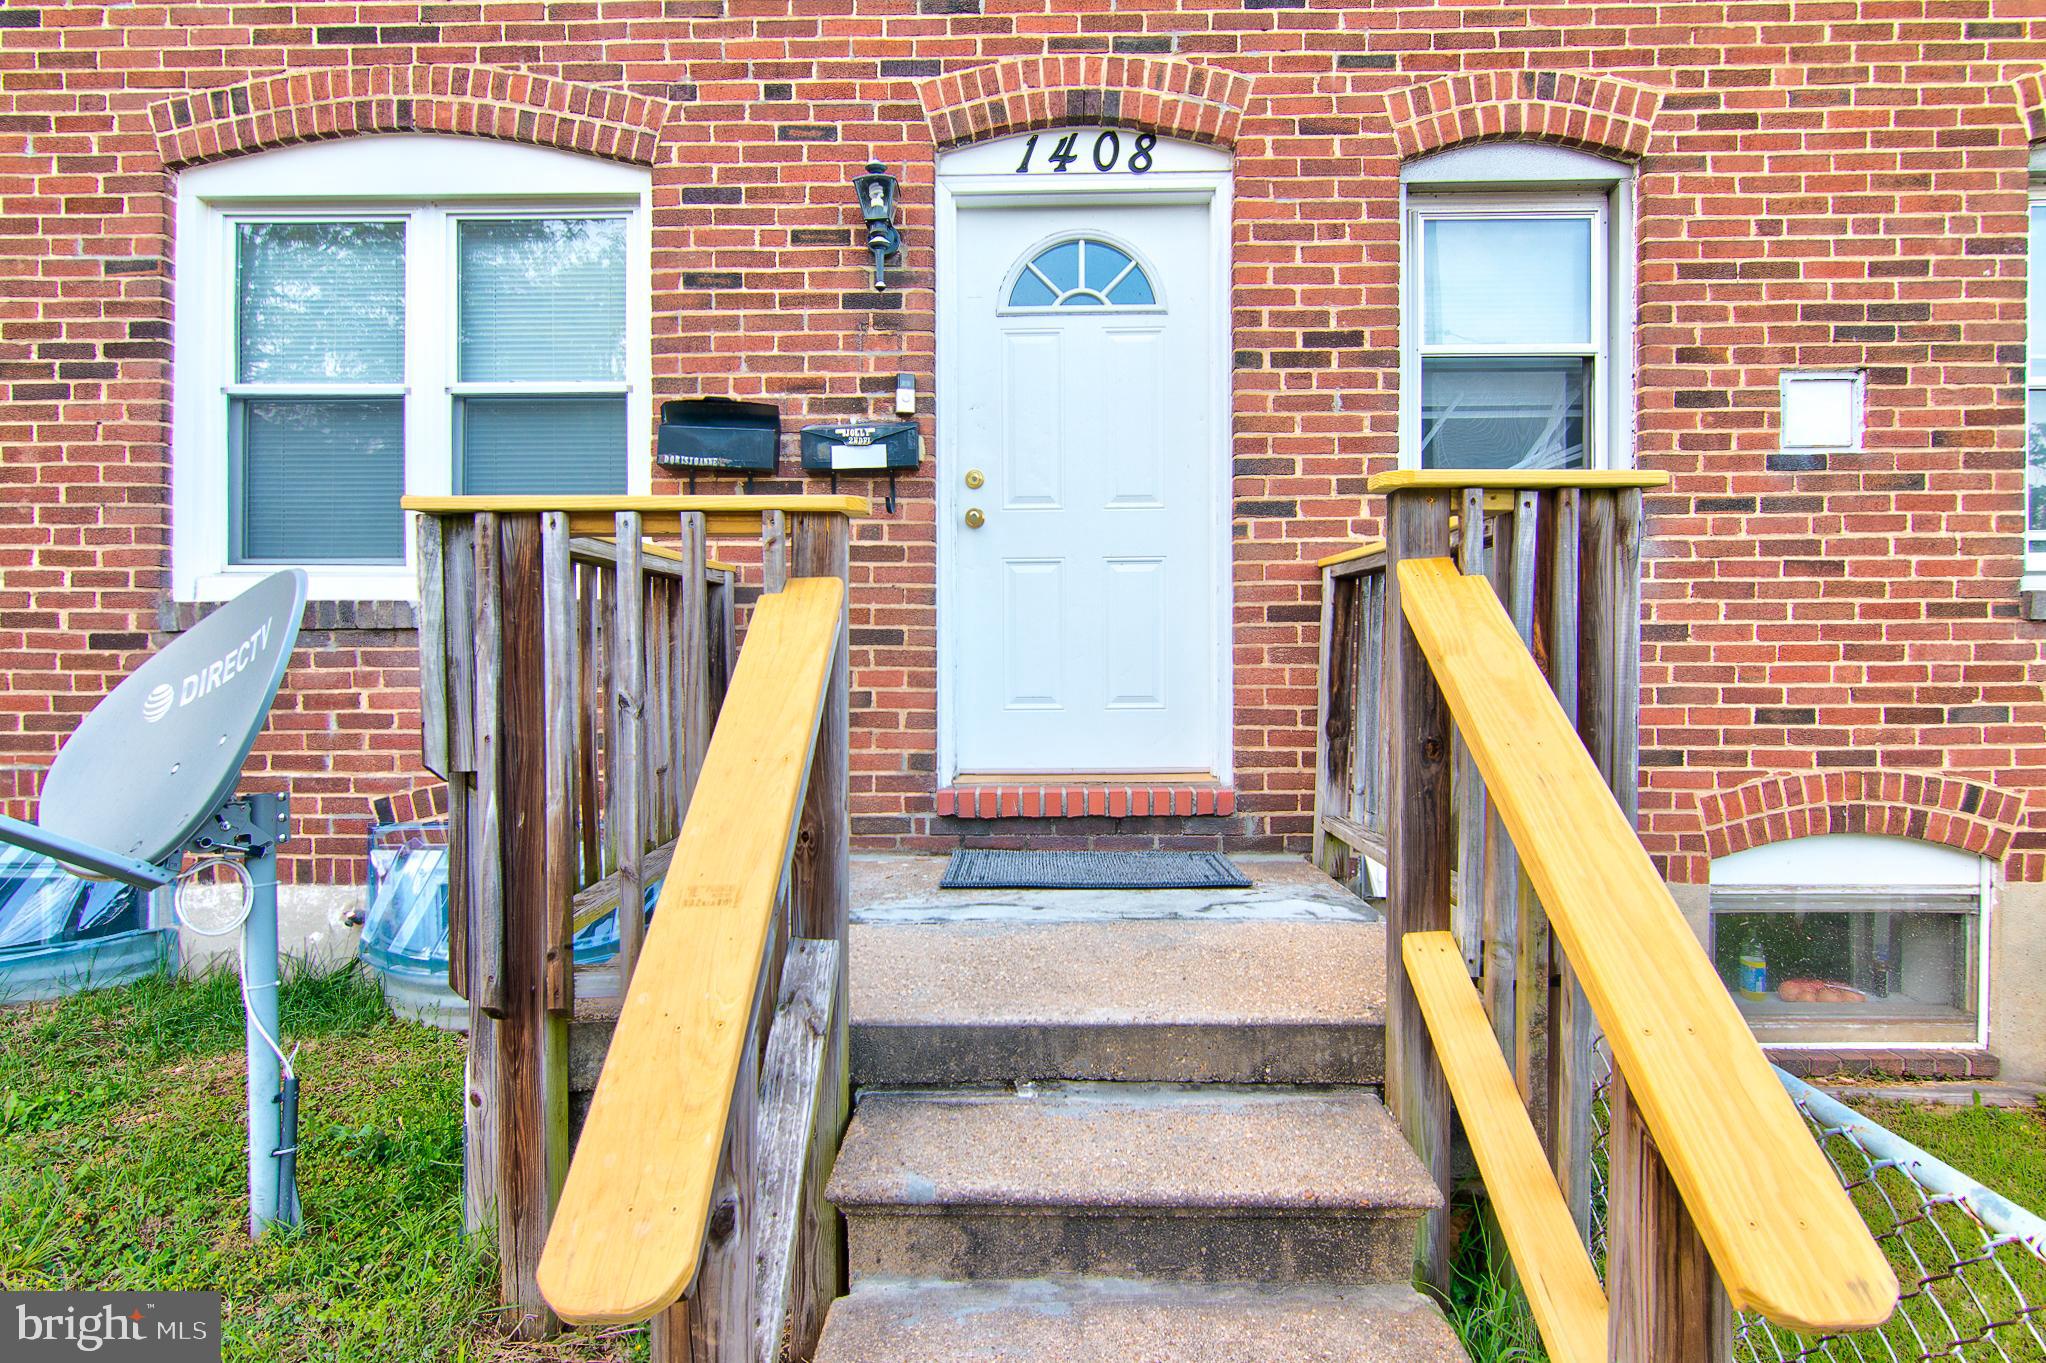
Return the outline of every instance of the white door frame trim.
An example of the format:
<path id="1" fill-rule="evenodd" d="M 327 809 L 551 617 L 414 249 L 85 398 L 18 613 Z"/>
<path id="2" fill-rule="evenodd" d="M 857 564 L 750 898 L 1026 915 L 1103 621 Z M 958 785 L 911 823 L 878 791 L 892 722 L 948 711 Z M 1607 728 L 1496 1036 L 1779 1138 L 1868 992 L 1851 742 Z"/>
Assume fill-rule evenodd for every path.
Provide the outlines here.
<path id="1" fill-rule="evenodd" d="M 959 651 L 950 629 L 962 604 L 956 601 L 953 544 L 962 491 L 951 457 L 957 422 L 948 402 L 958 364 L 958 318 L 947 302 L 957 297 L 958 215 L 964 207 L 1195 204 L 1207 206 L 1212 306 L 1219 322 L 1212 341 L 1211 484 L 1215 595 L 1215 655 L 1209 686 L 1216 777 L 1233 782 L 1233 405 L 1231 257 L 1233 217 L 1231 170 L 1164 172 L 1155 175 L 1084 176 L 1069 188 L 1003 174 L 946 174 L 941 154 L 935 186 L 936 432 L 938 455 L 935 467 L 938 755 L 937 785 L 950 786 L 959 775 L 955 726 L 958 716 L 955 670 Z"/>

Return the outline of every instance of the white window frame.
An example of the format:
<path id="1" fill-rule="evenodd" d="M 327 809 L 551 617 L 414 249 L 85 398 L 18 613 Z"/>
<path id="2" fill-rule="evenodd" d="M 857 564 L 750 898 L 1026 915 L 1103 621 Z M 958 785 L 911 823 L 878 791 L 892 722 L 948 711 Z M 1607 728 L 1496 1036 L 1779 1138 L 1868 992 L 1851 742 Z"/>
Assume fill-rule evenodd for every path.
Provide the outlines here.
<path id="1" fill-rule="evenodd" d="M 2035 372 L 2031 360 L 2033 352 L 2046 351 L 2046 315 L 2037 315 L 2046 309 L 2028 309 L 2026 370 L 2020 444 L 2024 454 L 2024 587 L 2029 590 L 2046 589 L 2046 535 L 2040 536 L 2037 546 L 2031 526 L 2031 506 L 2034 482 L 2046 478 L 2046 471 L 2034 473 L 2029 458 L 2031 404 L 2035 395 L 2046 402 L 2046 365 Z M 2026 208 L 2028 281 L 2046 272 L 2046 232 L 2035 232 L 2031 226 L 2033 215 L 2046 205 L 2046 145 L 2036 146 L 2031 155 L 2032 178 Z"/>
<path id="2" fill-rule="evenodd" d="M 1768 1038 L 1767 1045 L 1835 1050 L 1878 1049 L 1895 1050 L 1952 1049 L 1957 1045 L 1987 1046 L 1990 1026 L 1993 912 L 1996 865 L 1990 859 L 1942 844 L 1892 835 L 1837 833 L 1786 839 L 1715 859 L 1710 870 L 1711 901 L 1705 944 L 1709 956 L 1715 949 L 1720 914 L 1743 912 L 1742 899 L 1792 903 L 1804 896 L 1826 903 L 1829 912 L 1839 900 L 1860 896 L 1907 897 L 1917 894 L 1973 899 L 1976 998 L 1970 1000 L 1975 1026 L 1973 1042 L 1916 1039 L 1906 1036 L 1873 1036 L 1863 1039 L 1818 1036 L 1816 1024 L 1796 1025 Z M 1885 1024 L 1906 1032 L 1913 1023 Z"/>
<path id="3" fill-rule="evenodd" d="M 180 175 L 177 198 L 172 466 L 172 577 L 176 601 L 224 601 L 283 565 L 230 562 L 229 410 L 231 397 L 303 391 L 318 385 L 235 385 L 236 224 L 252 220 L 406 220 L 406 382 L 385 386 L 405 396 L 405 489 L 408 495 L 444 495 L 454 489 L 454 399 L 463 395 L 623 393 L 627 411 L 626 491 L 645 494 L 651 487 L 650 233 L 651 175 L 645 169 L 549 149 L 458 136 L 395 134 L 302 145 L 205 166 Z M 626 221 L 626 375 L 621 383 L 457 383 L 455 364 L 456 226 L 466 218 L 605 215 Z M 306 564 L 314 599 L 365 601 L 417 600 L 414 540 L 408 516 L 403 564 Z M 334 386 L 334 393 L 367 394 L 372 386 Z"/>
<path id="4" fill-rule="evenodd" d="M 1633 174 L 1626 165 L 1590 153 L 1536 143 L 1500 142 L 1457 147 L 1417 159 L 1402 167 L 1399 467 L 1421 468 L 1421 364 L 1424 358 L 1464 356 L 1510 358 L 1588 354 L 1594 371 L 1586 388 L 1588 469 L 1629 469 L 1634 463 L 1634 332 L 1636 253 L 1633 217 Z M 1592 221 L 1592 344 L 1587 346 L 1423 346 L 1423 221 L 1430 217 L 1528 217 L 1589 217 Z"/>

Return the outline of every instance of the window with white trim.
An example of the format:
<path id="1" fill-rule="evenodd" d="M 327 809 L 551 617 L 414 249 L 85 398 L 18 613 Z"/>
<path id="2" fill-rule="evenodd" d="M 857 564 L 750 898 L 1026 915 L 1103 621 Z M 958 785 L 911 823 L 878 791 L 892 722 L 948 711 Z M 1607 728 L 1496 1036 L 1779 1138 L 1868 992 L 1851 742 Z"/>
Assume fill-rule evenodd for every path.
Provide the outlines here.
<path id="1" fill-rule="evenodd" d="M 411 494 L 603 493 L 646 490 L 648 360 L 647 172 L 550 150 L 442 136 L 392 135 L 293 148 L 190 171 L 180 180 L 175 361 L 178 400 L 173 438 L 174 574 L 179 599 L 220 599 L 281 564 L 307 567 L 317 597 L 397 600 L 412 596 L 411 537 L 398 497 Z"/>
<path id="2" fill-rule="evenodd" d="M 2027 301 L 2028 333 L 2026 376 L 2026 458 L 2028 507 L 2027 572 L 2033 576 L 2046 576 L 2046 180 L 2034 179 L 2029 208 L 2028 288 Z M 2034 154 L 2035 166 L 2046 161 L 2046 147 Z"/>
<path id="3" fill-rule="evenodd" d="M 1907 838 L 1857 834 L 1829 834 L 1779 841 L 1714 860 L 1711 871 L 1711 951 L 1716 966 L 1751 1029 L 1767 1043 L 1839 1045 L 1970 1045 L 1985 1042 L 1986 953 L 1991 883 L 1991 863 L 1961 850 Z"/>
<path id="4" fill-rule="evenodd" d="M 1631 183 L 1624 166 L 1583 153 L 1535 145 L 1490 144 L 1441 152 L 1402 169 L 1406 192 L 1401 441 L 1402 463 L 1408 467 L 1490 469 L 1624 467 L 1630 460 L 1631 373 L 1625 341 L 1631 310 L 1631 231 L 1623 208 Z"/>

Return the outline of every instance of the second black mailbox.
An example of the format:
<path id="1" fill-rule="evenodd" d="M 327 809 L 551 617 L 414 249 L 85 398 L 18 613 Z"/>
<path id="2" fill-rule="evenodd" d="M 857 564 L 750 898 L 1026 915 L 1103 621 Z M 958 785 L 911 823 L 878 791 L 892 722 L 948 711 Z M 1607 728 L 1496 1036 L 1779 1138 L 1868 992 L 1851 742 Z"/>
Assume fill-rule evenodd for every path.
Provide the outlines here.
<path id="1" fill-rule="evenodd" d="M 805 472 L 830 473 L 881 473 L 919 468 L 923 442 L 916 422 L 875 423 L 874 422 L 805 426 L 801 432 L 801 461 Z"/>

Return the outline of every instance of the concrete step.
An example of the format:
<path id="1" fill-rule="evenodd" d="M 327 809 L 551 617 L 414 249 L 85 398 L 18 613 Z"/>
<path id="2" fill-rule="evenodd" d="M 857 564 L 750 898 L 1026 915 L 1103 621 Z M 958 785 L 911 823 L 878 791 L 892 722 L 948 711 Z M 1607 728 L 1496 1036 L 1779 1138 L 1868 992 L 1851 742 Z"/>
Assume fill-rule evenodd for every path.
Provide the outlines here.
<path id="1" fill-rule="evenodd" d="M 1094 1275 L 1202 1282 L 1407 1282 L 1417 1218 L 1439 1204 L 1439 1196 L 1374 1095 L 1366 1089 L 1082 1084 L 1005 1091 L 862 1094 L 826 1195 L 848 1218 L 851 1276 L 968 1279 Z"/>
<path id="2" fill-rule="evenodd" d="M 1438 1308 L 1409 1287 L 1389 1285 L 1341 1287 L 1172 1284 L 1090 1279 L 1055 1282 L 1040 1280 L 964 1284 L 927 1281 L 884 1281 L 864 1285 L 832 1305 L 815 1363 L 1464 1363 L 1465 1356 Z"/>
<path id="3" fill-rule="evenodd" d="M 853 1075 L 860 1086 L 921 1087 L 1045 1080 L 1265 1083 L 1378 1083 L 1383 1075 L 1384 924 L 1363 917 L 1357 913 L 1308 918 L 1142 918 L 1037 920 L 1026 916 L 931 922 L 861 921 L 849 934 Z"/>

